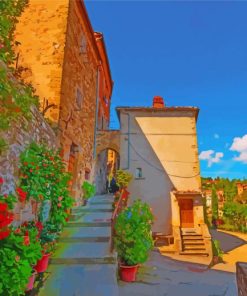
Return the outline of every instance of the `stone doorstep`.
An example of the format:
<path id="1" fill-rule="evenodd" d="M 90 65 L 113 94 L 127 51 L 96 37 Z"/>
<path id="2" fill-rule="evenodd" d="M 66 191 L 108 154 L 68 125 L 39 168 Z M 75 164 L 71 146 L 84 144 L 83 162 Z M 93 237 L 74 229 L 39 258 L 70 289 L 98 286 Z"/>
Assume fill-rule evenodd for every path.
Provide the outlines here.
<path id="1" fill-rule="evenodd" d="M 110 241 L 110 237 L 109 236 L 107 237 L 63 237 L 58 240 L 58 242 L 72 243 L 89 242 L 108 242 Z"/>
<path id="2" fill-rule="evenodd" d="M 114 256 L 106 256 L 108 257 L 104 257 L 86 258 L 88 257 L 82 258 L 53 258 L 49 260 L 50 264 L 53 265 L 57 265 L 62 264 L 71 265 L 90 264 L 116 264 L 117 262 L 117 258 Z"/>

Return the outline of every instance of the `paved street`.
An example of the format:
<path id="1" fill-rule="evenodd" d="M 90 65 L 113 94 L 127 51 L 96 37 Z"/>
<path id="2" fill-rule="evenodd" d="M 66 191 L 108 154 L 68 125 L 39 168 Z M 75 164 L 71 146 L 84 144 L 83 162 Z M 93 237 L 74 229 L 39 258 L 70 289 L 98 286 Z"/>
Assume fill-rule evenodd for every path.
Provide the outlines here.
<path id="1" fill-rule="evenodd" d="M 133 283 L 129 283 L 119 282 L 119 296 L 149 296 L 153 295 L 158 296 L 237 296 L 236 284 L 235 279 L 235 274 L 231 273 L 213 270 L 207 270 L 205 266 L 179 262 L 173 261 L 160 255 L 158 252 L 152 252 L 148 263 L 144 266 L 140 268 L 137 279 L 137 282 Z"/>

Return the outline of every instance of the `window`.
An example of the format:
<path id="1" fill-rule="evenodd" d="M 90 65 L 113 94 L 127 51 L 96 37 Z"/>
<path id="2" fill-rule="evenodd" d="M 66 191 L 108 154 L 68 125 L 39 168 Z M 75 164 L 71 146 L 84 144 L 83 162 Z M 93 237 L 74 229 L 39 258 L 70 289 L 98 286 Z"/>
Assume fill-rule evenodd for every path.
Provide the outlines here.
<path id="1" fill-rule="evenodd" d="M 135 174 L 135 178 L 142 178 L 143 177 L 142 172 L 142 168 L 136 168 Z"/>

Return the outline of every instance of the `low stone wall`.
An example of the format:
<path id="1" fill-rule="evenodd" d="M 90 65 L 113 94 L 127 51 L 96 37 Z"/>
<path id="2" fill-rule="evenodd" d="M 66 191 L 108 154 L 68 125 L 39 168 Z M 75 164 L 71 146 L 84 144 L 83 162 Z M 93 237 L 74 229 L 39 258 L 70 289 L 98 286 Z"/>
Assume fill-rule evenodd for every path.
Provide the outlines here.
<path id="1" fill-rule="evenodd" d="M 30 143 L 34 141 L 39 144 L 44 143 L 53 148 L 58 148 L 58 142 L 54 132 L 39 112 L 36 107 L 32 107 L 30 119 L 23 118 L 13 123 L 10 129 L 6 132 L 2 132 L 0 136 L 5 140 L 8 145 L 7 149 L 0 156 L 0 177 L 4 178 L 4 183 L 0 189 L 0 194 L 15 193 L 15 189 L 18 185 L 19 169 L 18 170 L 19 162 L 19 157 L 21 153 Z M 31 201 L 22 208 L 20 204 L 17 204 L 14 211 L 15 215 L 15 224 L 19 224 L 24 221 L 33 219 L 36 213 L 36 208 Z"/>
<path id="2" fill-rule="evenodd" d="M 238 296 L 246 296 L 247 294 L 247 263 L 241 262 L 237 262 L 236 265 L 236 275 L 238 290 Z"/>

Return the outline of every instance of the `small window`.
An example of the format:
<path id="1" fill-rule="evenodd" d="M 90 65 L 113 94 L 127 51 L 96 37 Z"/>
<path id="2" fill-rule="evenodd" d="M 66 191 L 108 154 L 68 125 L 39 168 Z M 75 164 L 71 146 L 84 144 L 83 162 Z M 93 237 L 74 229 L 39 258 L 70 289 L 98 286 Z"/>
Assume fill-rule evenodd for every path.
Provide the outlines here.
<path id="1" fill-rule="evenodd" d="M 142 178 L 143 177 L 142 172 L 142 168 L 136 168 L 135 174 L 135 178 Z"/>

